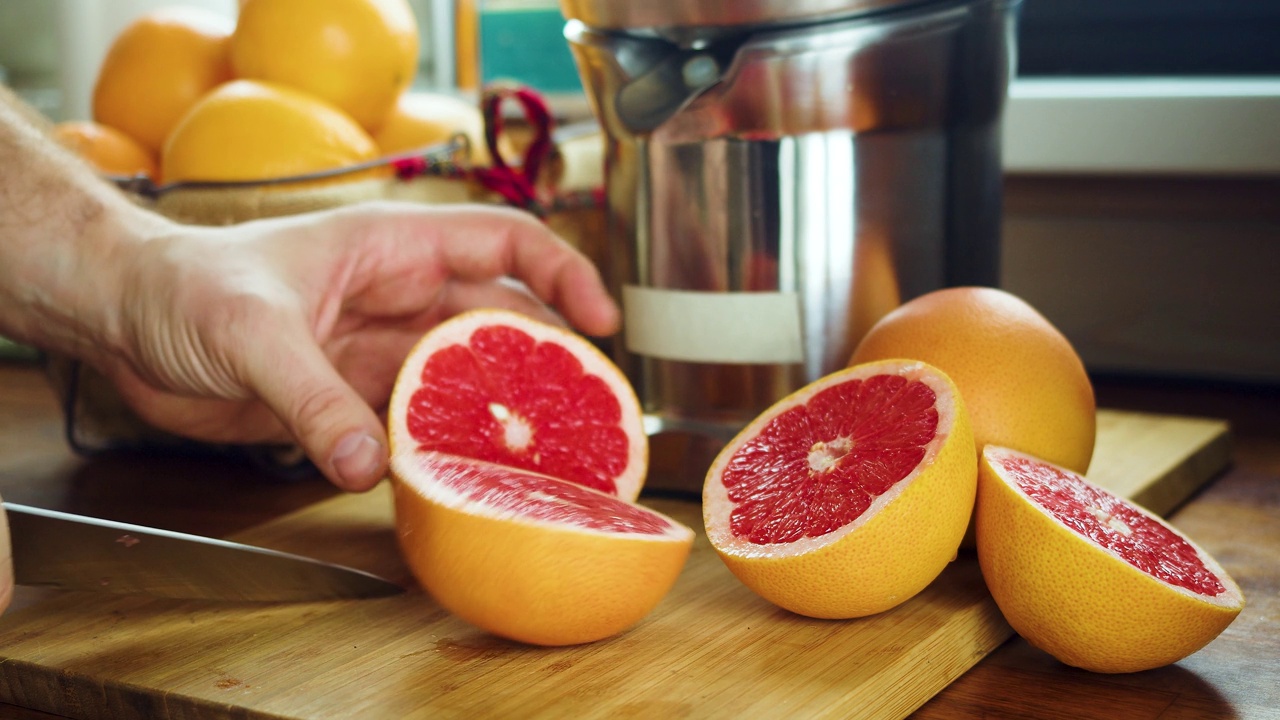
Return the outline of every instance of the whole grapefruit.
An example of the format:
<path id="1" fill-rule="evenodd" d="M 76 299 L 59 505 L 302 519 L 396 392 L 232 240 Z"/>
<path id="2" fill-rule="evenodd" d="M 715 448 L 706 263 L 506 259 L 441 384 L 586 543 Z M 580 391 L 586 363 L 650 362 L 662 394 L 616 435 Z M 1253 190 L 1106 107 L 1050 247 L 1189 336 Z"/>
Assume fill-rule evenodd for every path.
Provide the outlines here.
<path id="1" fill-rule="evenodd" d="M 55 140 L 87 161 L 99 172 L 108 175 L 126 177 L 145 175 L 155 181 L 159 180 L 156 158 L 141 144 L 117 129 L 91 121 L 65 121 L 55 125 L 51 133 Z"/>
<path id="2" fill-rule="evenodd" d="M 162 173 L 167 183 L 185 180 L 208 181 L 239 181 L 278 178 L 343 167 L 377 158 L 378 152 L 373 140 L 357 123 L 340 110 L 314 96 L 286 86 L 250 80 L 235 80 L 219 87 L 198 101 L 174 128 L 162 154 Z"/>
<path id="3" fill-rule="evenodd" d="M 1030 304 L 1009 292 L 989 287 L 958 287 L 934 291 L 908 301 L 880 319 L 857 345 L 849 364 L 892 358 L 917 359 L 938 367 L 958 385 L 971 419 L 977 452 L 988 443 L 1017 449 L 1084 474 L 1088 470 L 1096 438 L 1096 407 L 1093 389 L 1083 362 L 1066 337 Z"/>
<path id="4" fill-rule="evenodd" d="M 437 92 L 411 91 L 403 94 L 373 137 L 382 153 L 388 155 L 412 151 L 447 142 L 457 136 L 464 136 L 469 144 L 470 160 L 477 164 L 487 164 L 489 160 L 485 137 L 484 120 L 479 107 L 460 98 Z"/>
<path id="5" fill-rule="evenodd" d="M 98 73 L 92 97 L 93 120 L 117 129 L 139 142 L 152 154 L 158 155 L 172 129 L 187 111 L 211 89 L 233 78 L 228 49 L 234 22 L 228 17 L 196 7 L 173 6 L 163 8 L 144 15 L 127 25 L 110 45 Z"/>
<path id="6" fill-rule="evenodd" d="M 231 62 L 237 76 L 288 85 L 308 92 L 340 108 L 372 133 L 379 127 L 415 76 L 418 60 L 419 31 L 413 11 L 406 0 L 247 0 L 241 7 L 231 43 Z"/>

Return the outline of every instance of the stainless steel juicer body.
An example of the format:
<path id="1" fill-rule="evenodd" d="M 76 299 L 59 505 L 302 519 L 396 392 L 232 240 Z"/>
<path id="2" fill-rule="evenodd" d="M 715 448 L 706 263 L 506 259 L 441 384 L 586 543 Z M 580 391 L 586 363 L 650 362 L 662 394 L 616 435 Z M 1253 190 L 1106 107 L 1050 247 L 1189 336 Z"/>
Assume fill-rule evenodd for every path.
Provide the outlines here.
<path id="1" fill-rule="evenodd" d="M 614 356 L 635 384 L 646 410 L 670 426 L 713 427 L 731 433 L 788 392 L 844 366 L 861 334 L 884 313 L 911 297 L 951 284 L 997 284 L 1001 201 L 1000 120 L 1012 67 L 1013 21 L 1017 0 L 905 2 L 898 0 L 703 1 L 562 0 L 568 38 L 587 91 L 606 135 L 606 185 L 609 237 L 596 259 L 624 308 L 624 329 Z"/>

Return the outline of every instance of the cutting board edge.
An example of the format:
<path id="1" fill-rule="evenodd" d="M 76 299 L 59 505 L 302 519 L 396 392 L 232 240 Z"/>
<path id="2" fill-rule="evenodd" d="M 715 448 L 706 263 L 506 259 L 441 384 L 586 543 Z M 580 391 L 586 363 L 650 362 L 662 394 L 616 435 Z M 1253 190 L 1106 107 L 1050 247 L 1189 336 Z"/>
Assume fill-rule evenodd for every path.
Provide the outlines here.
<path id="1" fill-rule="evenodd" d="M 1230 424 L 1224 420 L 1217 420 L 1220 432 L 1212 434 L 1208 441 L 1167 472 L 1162 483 L 1152 483 L 1128 499 L 1163 517 L 1168 517 L 1232 465 L 1233 438 Z"/>
<path id="2" fill-rule="evenodd" d="M 62 670 L 50 676 L 44 667 L 32 661 L 4 658 L 0 663 L 0 702 L 75 720 L 168 720 L 175 717 L 184 720 L 222 720 L 251 717 L 255 720 L 299 720 L 296 716 L 284 715 L 174 692 L 157 695 L 155 690 L 142 685 L 113 679 L 97 680 L 86 674 Z M 18 685 L 19 693 L 12 692 L 15 680 Z M 14 666 L 19 670 L 16 674 L 9 672 Z M 74 707 L 68 708 L 65 701 L 74 698 L 69 704 Z M 52 700 L 63 700 L 61 705 Z"/>

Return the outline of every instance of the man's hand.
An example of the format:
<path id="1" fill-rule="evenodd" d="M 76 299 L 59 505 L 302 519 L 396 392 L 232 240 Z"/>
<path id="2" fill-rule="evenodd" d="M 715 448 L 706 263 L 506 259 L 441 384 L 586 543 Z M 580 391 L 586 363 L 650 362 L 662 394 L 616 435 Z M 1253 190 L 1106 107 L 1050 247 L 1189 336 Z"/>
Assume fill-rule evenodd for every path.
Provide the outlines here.
<path id="1" fill-rule="evenodd" d="M 215 229 L 174 226 L 173 233 L 144 243 L 128 265 L 120 317 L 124 352 L 101 364 L 127 401 L 146 421 L 171 432 L 207 441 L 244 443 L 297 441 L 320 470 L 344 490 L 366 490 L 382 478 L 388 460 L 384 421 L 374 413 L 384 408 L 403 358 L 426 330 L 447 317 L 475 307 L 498 306 L 558 322 L 548 303 L 573 325 L 590 334 L 605 335 L 617 330 L 618 312 L 589 261 L 524 212 L 476 206 L 444 208 L 383 203 Z"/>
<path id="2" fill-rule="evenodd" d="M 500 208 L 379 203 L 218 228 L 183 226 L 140 208 L 41 132 L 17 100 L 0 88 L 0 243 L 0 332 L 16 340 L 88 362 L 114 380 L 129 405 L 158 428 L 200 440 L 231 443 L 297 442 L 321 471 L 342 489 L 367 490 L 383 475 L 388 460 L 384 427 L 375 412 L 385 406 L 399 365 L 421 334 L 440 320 L 471 307 L 498 306 L 552 319 L 551 305 L 572 325 L 590 334 L 609 334 L 619 326 L 618 312 L 590 262 L 526 213 Z"/>

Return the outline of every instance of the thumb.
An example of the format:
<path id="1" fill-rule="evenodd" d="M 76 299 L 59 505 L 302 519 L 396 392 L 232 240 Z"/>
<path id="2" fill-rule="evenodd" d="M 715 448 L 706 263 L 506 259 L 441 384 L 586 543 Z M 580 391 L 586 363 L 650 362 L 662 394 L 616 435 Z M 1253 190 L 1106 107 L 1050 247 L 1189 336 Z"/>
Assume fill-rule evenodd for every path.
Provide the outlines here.
<path id="1" fill-rule="evenodd" d="M 388 455 L 385 430 L 373 410 L 340 375 L 309 335 L 278 343 L 283 352 L 272 357 L 255 356 L 256 365 L 248 368 L 250 386 L 283 423 L 316 466 L 339 488 L 350 491 L 363 491 L 372 488 L 386 474 Z"/>

